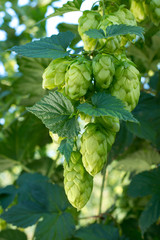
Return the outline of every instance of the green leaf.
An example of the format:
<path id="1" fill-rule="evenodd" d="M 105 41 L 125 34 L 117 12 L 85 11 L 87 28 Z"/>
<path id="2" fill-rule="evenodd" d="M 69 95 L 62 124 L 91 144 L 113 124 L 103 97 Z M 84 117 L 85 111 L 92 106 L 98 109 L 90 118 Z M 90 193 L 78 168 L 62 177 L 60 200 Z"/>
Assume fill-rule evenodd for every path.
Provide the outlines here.
<path id="1" fill-rule="evenodd" d="M 120 35 L 133 34 L 134 34 L 140 37 L 144 40 L 143 31 L 144 33 L 144 28 L 137 26 L 133 26 L 122 24 L 118 25 L 111 25 L 106 28 L 106 38 Z"/>
<path id="2" fill-rule="evenodd" d="M 45 18 L 40 21 L 39 23 L 48 19 L 52 17 L 53 17 L 65 14 L 66 13 L 76 11 L 80 11 L 80 8 L 84 0 L 72 0 L 74 1 L 69 1 L 60 8 L 55 9 L 55 12 L 51 14 Z"/>
<path id="3" fill-rule="evenodd" d="M 15 46 L 8 50 L 14 51 L 20 55 L 28 57 L 37 58 L 51 58 L 55 59 L 58 58 L 62 58 L 69 55 L 69 52 L 67 51 L 66 50 L 69 45 L 73 39 L 74 37 L 73 33 L 68 31 L 66 32 L 60 33 L 57 35 L 52 35 L 51 37 L 41 38 L 40 40 L 36 40 L 32 42 L 28 43 L 24 45 L 19 46 Z"/>
<path id="4" fill-rule="evenodd" d="M 66 161 L 69 163 L 70 157 L 73 150 L 74 143 L 74 139 L 67 139 L 69 138 L 62 140 L 60 145 L 58 149 L 61 154 L 65 156 Z"/>
<path id="5" fill-rule="evenodd" d="M 148 149 L 142 149 L 126 156 L 126 157 L 121 160 L 120 159 L 116 165 L 116 166 L 118 169 L 123 170 L 129 172 L 133 172 L 138 173 L 143 171 L 150 170 L 153 166 L 154 165 L 160 164 L 160 155 L 155 149 L 151 148 L 146 148 Z"/>
<path id="6" fill-rule="evenodd" d="M 152 197 L 145 209 L 142 213 L 140 217 L 139 223 L 142 231 L 144 233 L 150 225 L 154 223 L 160 216 L 160 167 L 150 171 L 146 171 L 139 174 L 134 177 L 133 178 L 129 186 L 128 193 L 130 196 L 135 197 L 141 197 L 149 195 L 152 195 Z"/>
<path id="7" fill-rule="evenodd" d="M 96 39 L 101 39 L 105 38 L 105 34 L 103 30 L 101 29 L 97 30 L 99 29 L 91 29 L 85 32 L 85 34 L 86 34 L 90 37 Z"/>
<path id="8" fill-rule="evenodd" d="M 77 107 L 81 113 L 82 112 L 91 116 L 97 116 L 95 117 L 102 116 L 112 116 L 117 117 L 122 120 L 127 121 L 138 122 L 129 111 L 127 111 L 124 107 L 124 103 L 120 100 L 115 97 L 110 95 L 103 92 L 98 92 L 100 93 L 95 93 L 92 97 L 92 103 L 93 105 L 87 103 L 81 104 Z"/>
<path id="9" fill-rule="evenodd" d="M 80 229 L 76 231 L 75 236 L 76 237 L 77 237 L 84 240 L 92 239 L 93 240 L 103 240 L 107 239 L 112 240 L 119 240 L 121 239 L 119 235 L 118 229 L 114 227 L 109 225 L 96 224 L 92 224 L 84 228 L 80 228 Z"/>
<path id="10" fill-rule="evenodd" d="M 146 171 L 139 174 L 133 177 L 132 181 L 131 182 L 129 187 L 128 194 L 133 197 L 141 197 L 154 194 L 159 194 L 160 196 L 160 167 L 157 168 L 150 171 Z"/>
<path id="11" fill-rule="evenodd" d="M 21 175 L 17 181 L 18 189 L 18 196 L 17 200 L 18 204 L 13 206 L 6 211 L 1 215 L 1 218 L 5 219 L 7 222 L 19 227 L 25 228 L 34 224 L 40 219 L 42 220 L 37 224 L 36 235 L 36 239 L 44 239 L 45 235 L 42 235 L 46 232 L 48 239 L 58 239 L 59 236 L 63 236 L 59 239 L 65 239 L 63 233 L 69 238 L 74 230 L 74 222 L 71 214 L 65 211 L 70 205 L 67 199 L 63 188 L 55 184 L 53 185 L 48 178 L 39 174 L 30 174 L 26 173 Z M 65 230 L 63 229 L 65 224 Z"/>
<path id="12" fill-rule="evenodd" d="M 66 212 L 61 212 L 57 218 L 57 214 L 51 214 L 53 215 L 46 214 L 44 215 L 44 219 L 38 223 L 38 224 L 35 231 L 35 240 L 65 240 L 69 238 L 72 234 L 74 230 L 74 223 L 73 218 L 71 214 Z"/>
<path id="13" fill-rule="evenodd" d="M 112 147 L 111 150 L 110 155 L 111 153 L 112 159 L 113 159 L 117 158 L 119 155 L 124 153 L 130 146 L 133 142 L 134 138 L 132 133 L 130 133 L 126 127 L 126 126 L 125 122 L 121 122 L 120 129 L 121 130 L 117 133 L 115 142 Z"/>
<path id="14" fill-rule="evenodd" d="M 10 168 L 16 165 L 24 165 L 33 158 L 35 150 L 35 147 L 44 145 L 44 144 L 48 143 L 50 139 L 47 130 L 41 122 L 40 120 L 39 120 L 31 114 L 28 113 L 23 115 L 24 119 L 19 121 L 18 119 L 12 122 L 8 128 L 4 129 L 3 133 L 3 137 L 0 141 L 0 172 Z"/>
<path id="15" fill-rule="evenodd" d="M 74 108 L 70 100 L 58 92 L 54 92 L 53 94 L 52 91 L 49 95 L 44 97 L 41 101 L 37 103 L 32 107 L 27 108 L 27 110 L 34 114 L 39 118 L 40 118 L 47 128 L 54 133 L 57 133 L 59 136 L 64 137 L 73 137 L 77 135 L 79 131 L 79 127 L 77 119 L 74 117 L 70 117 L 74 112 Z"/>
<path id="16" fill-rule="evenodd" d="M 12 239 L 19 240 L 27 240 L 27 237 L 25 233 L 21 231 L 17 230 L 9 229 L 7 229 L 0 232 L 0 240 L 14 240 Z"/>
<path id="17" fill-rule="evenodd" d="M 13 89 L 13 93 L 19 96 L 18 97 L 22 96 L 21 97 L 20 105 L 21 104 L 22 105 L 29 106 L 40 100 L 46 93 L 47 91 L 43 89 L 42 88 L 42 75 L 45 69 L 49 64 L 51 60 L 52 59 L 42 58 L 37 58 L 17 57 L 17 62 L 19 66 L 19 71 L 21 72 L 22 76 L 21 76 L 14 82 L 12 87 Z"/>
<path id="18" fill-rule="evenodd" d="M 101 29 L 91 29 L 85 32 L 89 37 L 96 39 L 100 39 L 112 37 L 120 35 L 133 34 L 134 34 L 140 37 L 144 40 L 143 31 L 144 33 L 144 28 L 137 26 L 133 26 L 122 24 L 117 25 L 117 24 L 115 25 L 111 25 L 106 28 L 106 32 L 105 32 Z"/>
<path id="19" fill-rule="evenodd" d="M 17 193 L 17 192 L 16 188 L 12 185 L 10 185 L 4 188 L 0 188 L 0 205 L 1 205 L 3 209 L 7 208 L 13 201 Z"/>
<path id="20" fill-rule="evenodd" d="M 155 196 L 148 202 L 148 203 L 145 208 L 140 217 L 139 222 L 140 227 L 143 234 L 144 234 L 144 233 L 148 228 L 149 227 L 155 222 L 157 221 L 160 216 L 160 198 Z"/>
<path id="21" fill-rule="evenodd" d="M 147 139 L 153 143 L 157 142 L 156 141 L 156 132 L 153 128 L 152 123 L 151 123 L 145 120 L 147 119 L 142 116 L 141 116 L 134 114 L 136 115 L 134 115 L 139 122 L 139 124 L 130 122 L 127 123 L 127 126 L 128 130 L 140 138 L 145 139 Z"/>

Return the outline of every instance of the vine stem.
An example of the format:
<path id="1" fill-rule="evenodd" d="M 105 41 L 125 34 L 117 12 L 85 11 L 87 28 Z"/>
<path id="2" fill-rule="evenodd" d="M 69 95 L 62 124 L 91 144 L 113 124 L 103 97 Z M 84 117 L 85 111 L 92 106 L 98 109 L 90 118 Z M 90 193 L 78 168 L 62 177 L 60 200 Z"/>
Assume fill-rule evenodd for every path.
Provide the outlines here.
<path id="1" fill-rule="evenodd" d="M 104 188 L 106 175 L 107 169 L 107 164 L 106 164 L 103 171 L 102 183 L 101 188 L 100 196 L 99 207 L 99 211 L 98 215 L 101 215 L 102 213 L 102 209 L 103 195 Z"/>

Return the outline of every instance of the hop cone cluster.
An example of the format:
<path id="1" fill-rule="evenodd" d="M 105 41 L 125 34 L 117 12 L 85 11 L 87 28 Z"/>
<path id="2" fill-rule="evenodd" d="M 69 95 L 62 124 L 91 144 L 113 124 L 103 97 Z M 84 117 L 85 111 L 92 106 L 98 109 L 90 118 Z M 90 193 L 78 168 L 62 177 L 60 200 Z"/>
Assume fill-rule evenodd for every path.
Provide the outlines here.
<path id="1" fill-rule="evenodd" d="M 92 191 L 93 184 L 93 180 L 92 176 L 89 175 L 83 166 L 81 154 L 77 151 L 76 152 L 72 152 L 69 164 L 69 166 L 65 160 L 64 165 L 64 185 L 65 191 L 69 201 L 73 206 L 79 210 L 85 206 L 89 199 Z"/>
<path id="2" fill-rule="evenodd" d="M 91 83 L 91 78 L 92 72 L 91 61 L 84 59 L 80 59 L 75 61 L 70 65 L 70 67 L 67 71 L 65 77 L 65 94 L 70 98 L 76 100 L 85 95 Z"/>
<path id="3" fill-rule="evenodd" d="M 140 94 L 140 74 L 138 70 L 129 62 L 122 62 L 122 64 L 118 67 L 116 68 L 115 77 L 115 78 L 111 86 L 110 91 L 113 96 L 115 96 L 124 102 L 127 110 L 132 111 L 136 106 L 138 102 Z"/>
<path id="4" fill-rule="evenodd" d="M 93 60 L 92 65 L 93 69 L 93 73 L 96 83 L 96 87 L 106 89 L 109 87 L 113 79 L 113 75 L 115 74 L 115 69 L 113 61 L 111 56 L 107 55 L 98 54 Z"/>
<path id="5" fill-rule="evenodd" d="M 43 82 L 42 84 L 43 88 L 52 89 L 56 87 L 61 87 L 64 83 L 65 79 L 65 75 L 67 68 L 70 63 L 70 61 L 64 58 L 60 58 L 52 61 L 45 70 L 42 77 L 43 77 Z"/>
<path id="6" fill-rule="evenodd" d="M 99 172 L 101 171 L 104 165 L 104 164 L 107 160 L 107 141 L 106 136 L 103 130 L 99 129 L 99 127 L 97 124 L 91 123 L 90 125 L 89 123 L 85 131 L 82 136 L 81 143 L 81 147 L 82 161 L 85 168 L 90 175 L 94 176 Z"/>
<path id="7" fill-rule="evenodd" d="M 89 10 L 85 11 L 84 11 L 82 16 L 79 19 L 78 31 L 84 43 L 84 48 L 86 51 L 93 50 L 96 44 L 97 40 L 89 37 L 89 36 L 84 33 L 90 29 L 96 29 L 98 27 L 101 17 L 101 16 L 98 12 L 92 11 L 87 11 Z"/>

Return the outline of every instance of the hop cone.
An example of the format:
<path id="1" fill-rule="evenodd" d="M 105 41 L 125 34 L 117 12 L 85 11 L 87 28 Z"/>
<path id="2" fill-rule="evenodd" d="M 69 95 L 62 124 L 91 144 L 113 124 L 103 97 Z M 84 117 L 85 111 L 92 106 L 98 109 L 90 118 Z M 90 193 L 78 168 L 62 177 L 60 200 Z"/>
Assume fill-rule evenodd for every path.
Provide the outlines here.
<path id="1" fill-rule="evenodd" d="M 136 21 L 140 22 L 144 20 L 145 19 L 145 15 L 144 4 L 143 2 L 137 2 L 136 0 L 132 0 L 131 3 L 131 7 L 130 9 L 134 16 L 136 20 Z"/>
<path id="2" fill-rule="evenodd" d="M 82 16 L 79 19 L 78 31 L 84 43 L 84 48 L 86 51 L 93 50 L 96 44 L 97 40 L 89 37 L 89 36 L 84 33 L 90 29 L 96 29 L 98 26 L 101 19 L 101 18 L 100 14 L 94 11 L 90 11 L 86 10 L 88 11 L 84 11 Z"/>
<path id="3" fill-rule="evenodd" d="M 86 129 L 82 136 L 81 142 L 81 146 L 82 160 L 84 166 L 88 173 L 94 176 L 99 172 L 101 171 L 104 165 L 104 164 L 107 160 L 107 141 L 106 136 L 103 130 L 98 128 L 100 127 L 96 124 L 92 124 L 94 123 L 90 124 L 89 124 Z"/>
<path id="4" fill-rule="evenodd" d="M 138 70 L 130 63 L 132 62 L 125 62 L 118 66 L 115 73 L 115 78 L 112 84 L 111 85 L 110 91 L 113 96 L 115 96 L 120 99 L 125 103 L 126 107 L 127 110 L 132 111 L 136 106 L 138 102 L 140 94 L 140 74 Z"/>
<path id="5" fill-rule="evenodd" d="M 131 11 L 125 8 L 121 8 L 116 12 L 114 13 L 116 17 L 117 16 L 119 19 L 119 24 L 123 24 L 135 26 L 137 25 L 136 20 L 134 16 Z M 123 46 L 129 41 L 131 41 L 136 38 L 136 35 L 132 34 L 127 34 L 126 36 L 122 36 L 121 39 L 121 45 Z"/>
<path id="6" fill-rule="evenodd" d="M 61 87 L 64 83 L 66 70 L 68 66 L 70 63 L 70 61 L 64 58 L 60 58 L 52 61 L 45 70 L 42 77 L 43 77 L 43 84 L 42 82 L 43 88 L 52 89 L 56 87 Z"/>
<path id="7" fill-rule="evenodd" d="M 80 117 L 83 121 L 87 122 L 90 122 L 92 118 L 91 116 L 82 112 L 80 113 Z"/>
<path id="8" fill-rule="evenodd" d="M 95 120 L 96 123 L 101 124 L 101 126 L 103 126 L 105 130 L 105 133 L 107 137 L 108 151 L 109 152 L 115 140 L 116 134 L 119 131 L 120 127 L 120 123 L 118 118 L 117 117 L 107 116 L 103 116 L 101 117 L 97 117 Z"/>
<path id="9" fill-rule="evenodd" d="M 111 56 L 107 55 L 98 54 L 93 60 L 92 64 L 93 72 L 94 77 L 96 82 L 96 86 L 99 88 L 107 89 L 110 85 L 113 79 L 113 75 L 115 74 L 115 69 L 113 61 Z"/>
<path id="10" fill-rule="evenodd" d="M 104 47 L 104 51 L 105 50 L 108 52 L 114 52 L 118 50 L 121 46 L 121 36 L 117 36 L 113 37 L 110 37 L 106 39 L 99 39 L 99 43 L 100 47 Z M 115 24 L 119 24 L 119 18 L 117 16 L 111 15 L 109 15 L 100 23 L 99 28 L 102 29 L 105 33 L 106 31 L 107 26 L 109 26 Z"/>
<path id="11" fill-rule="evenodd" d="M 70 67 L 67 71 L 65 77 L 65 91 L 66 95 L 72 99 L 77 100 L 81 97 L 85 95 L 91 83 L 91 78 L 92 72 L 91 61 L 89 61 L 85 59 L 81 59 L 74 61 L 70 66 Z"/>
<path id="12" fill-rule="evenodd" d="M 69 166 L 65 160 L 64 165 L 64 185 L 65 191 L 69 201 L 73 206 L 79 210 L 85 206 L 89 199 L 92 191 L 93 183 L 93 177 L 88 174 L 83 166 L 81 156 L 81 155 L 78 151 L 76 152 L 72 152 L 69 164 Z"/>
<path id="13" fill-rule="evenodd" d="M 50 131 L 49 130 L 49 134 L 52 139 L 53 142 L 58 144 L 62 143 L 60 142 L 65 138 L 63 137 L 59 137 L 58 134 L 55 134 Z"/>
<path id="14" fill-rule="evenodd" d="M 152 0 L 150 1 L 149 10 L 151 18 L 151 19 L 156 26 L 158 26 L 160 23 L 160 0 Z"/>

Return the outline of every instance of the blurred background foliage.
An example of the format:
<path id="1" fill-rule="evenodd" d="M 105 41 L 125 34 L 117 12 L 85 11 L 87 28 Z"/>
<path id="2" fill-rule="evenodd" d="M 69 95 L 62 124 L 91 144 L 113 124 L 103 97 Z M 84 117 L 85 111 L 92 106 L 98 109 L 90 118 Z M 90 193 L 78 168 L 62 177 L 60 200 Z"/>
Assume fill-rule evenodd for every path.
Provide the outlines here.
<path id="1" fill-rule="evenodd" d="M 90 200 L 83 210 L 79 213 L 65 203 L 59 203 L 59 209 L 64 213 L 63 218 L 69 223 L 68 227 L 56 222 L 52 214 L 54 202 L 58 202 L 58 196 L 62 196 L 63 176 L 63 157 L 57 153 L 58 143 L 51 140 L 48 131 L 40 121 L 31 114 L 26 111 L 26 106 L 31 106 L 47 93 L 41 86 L 42 82 L 42 73 L 51 60 L 34 58 L 20 57 L 6 50 L 16 45 L 21 45 L 47 35 L 46 21 L 36 24 L 46 16 L 48 8 L 54 10 L 55 3 L 63 1 L 43 0 L 29 0 L 25 2 L 16 0 L 8 1 L 1 0 L 0 11 L 0 195 L 1 213 L 7 208 L 13 206 L 11 215 L 7 214 L 0 221 L 0 239 L 9 240 L 13 239 L 20 240 L 33 239 L 33 233 L 36 239 L 46 240 L 59 239 L 99 239 L 160 240 L 160 190 L 158 174 L 160 159 L 160 46 L 160 27 L 156 26 L 146 17 L 139 25 L 145 27 L 145 42 L 138 38 L 135 44 L 131 44 L 126 47 L 127 54 L 136 64 L 142 75 L 141 84 L 141 95 L 139 103 L 133 113 L 136 118 L 140 121 L 140 125 L 133 123 L 121 123 L 121 129 L 117 135 L 115 143 L 110 153 L 110 160 L 106 175 L 103 196 L 102 213 L 98 212 L 102 178 L 101 173 L 94 178 L 94 190 Z M 80 37 L 77 30 L 77 24 L 67 23 L 63 21 L 56 26 L 59 31 L 71 31 L 76 35 L 72 45 L 75 53 L 80 46 Z M 54 225 L 56 229 L 65 227 L 64 236 L 54 238 L 50 231 L 57 231 L 50 228 Z M 143 190 L 143 171 L 147 171 L 150 185 L 145 179 L 146 193 L 138 195 L 138 191 Z M 153 185 L 157 183 L 155 191 L 150 191 L 152 188 L 151 183 L 155 176 L 158 182 L 153 181 Z M 130 7 L 129 1 L 120 1 Z M 51 197 L 52 192 L 57 196 L 56 200 Z M 43 216 L 43 221 L 39 221 L 37 226 L 37 220 Z M 148 219 L 148 223 L 144 222 L 144 218 Z M 152 208 L 147 207 L 148 201 Z M 47 228 L 48 222 L 53 223 Z M 150 200 L 157 199 L 154 203 Z M 58 185 L 50 185 L 51 182 Z M 13 225 L 18 227 L 17 231 Z M 73 230 L 75 225 L 77 230 Z M 143 229 L 145 233 L 142 237 Z"/>

